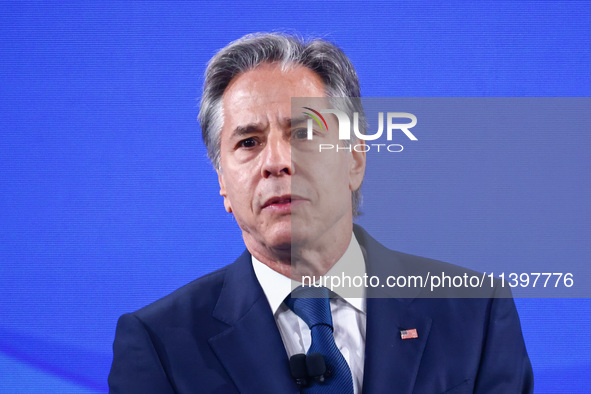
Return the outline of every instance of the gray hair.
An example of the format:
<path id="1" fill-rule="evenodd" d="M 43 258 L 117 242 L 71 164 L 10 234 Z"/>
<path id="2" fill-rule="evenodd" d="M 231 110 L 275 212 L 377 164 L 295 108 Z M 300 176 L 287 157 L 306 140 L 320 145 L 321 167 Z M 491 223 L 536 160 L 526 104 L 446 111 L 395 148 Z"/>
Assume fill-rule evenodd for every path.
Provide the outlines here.
<path id="1" fill-rule="evenodd" d="M 221 170 L 220 161 L 220 143 L 223 124 L 223 114 L 222 97 L 225 90 L 233 78 L 264 63 L 278 63 L 283 70 L 296 65 L 304 66 L 315 72 L 322 80 L 326 87 L 326 95 L 333 98 L 344 97 L 360 97 L 359 81 L 354 67 L 342 50 L 330 42 L 320 39 L 305 41 L 297 36 L 280 33 L 253 33 L 234 41 L 222 49 L 209 61 L 206 71 L 198 119 L 201 126 L 203 140 L 206 146 L 209 159 L 217 170 Z M 363 109 L 360 105 L 360 100 L 348 101 L 347 112 L 351 113 L 354 111 L 360 114 L 360 127 L 363 134 L 366 124 Z M 352 192 L 353 217 L 357 217 L 362 198 L 360 188 Z"/>

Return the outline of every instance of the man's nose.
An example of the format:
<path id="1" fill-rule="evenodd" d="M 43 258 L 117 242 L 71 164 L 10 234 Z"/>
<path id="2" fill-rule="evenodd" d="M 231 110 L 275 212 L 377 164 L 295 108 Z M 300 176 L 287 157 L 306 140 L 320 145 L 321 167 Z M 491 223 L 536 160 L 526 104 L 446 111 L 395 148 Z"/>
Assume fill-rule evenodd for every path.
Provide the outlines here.
<path id="1" fill-rule="evenodd" d="M 267 143 L 264 148 L 261 171 L 264 178 L 267 178 L 271 176 L 292 175 L 293 172 L 291 156 L 291 147 L 290 138 L 285 136 L 283 132 L 271 132 L 268 137 Z"/>

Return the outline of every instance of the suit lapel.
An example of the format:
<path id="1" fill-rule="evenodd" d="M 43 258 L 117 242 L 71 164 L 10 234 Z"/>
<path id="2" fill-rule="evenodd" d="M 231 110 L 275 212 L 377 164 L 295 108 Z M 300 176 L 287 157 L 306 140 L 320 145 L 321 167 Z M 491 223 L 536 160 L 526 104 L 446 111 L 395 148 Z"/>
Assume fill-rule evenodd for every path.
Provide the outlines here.
<path id="1" fill-rule="evenodd" d="M 224 284 L 213 314 L 215 318 L 229 325 L 227 329 L 209 340 L 211 347 L 241 393 L 297 393 L 298 389 L 290 375 L 287 355 L 270 307 L 254 273 L 249 255 L 246 251 L 227 271 Z"/>
<path id="2" fill-rule="evenodd" d="M 432 321 L 430 317 L 412 312 L 409 307 L 420 290 L 415 288 L 397 289 L 387 289 L 376 288 L 368 289 L 366 343 L 363 388 L 364 392 L 383 392 L 412 393 L 422 357 L 430 331 Z M 355 226 L 355 233 L 359 242 L 364 247 L 368 275 L 375 275 L 380 277 L 381 283 L 385 283 L 385 278 L 390 275 L 409 275 L 409 269 L 387 249 L 376 241 L 360 227 Z M 416 329 L 418 337 L 414 338 L 402 339 L 400 331 Z"/>
<path id="3" fill-rule="evenodd" d="M 385 298 L 369 298 L 367 302 L 367 325 L 364 376 L 363 388 L 367 392 L 383 392 L 412 393 L 420 363 L 430 330 L 432 320 L 428 317 L 414 315 L 408 311 L 404 300 Z M 419 338 L 401 339 L 401 331 L 410 329 L 416 329 Z"/>

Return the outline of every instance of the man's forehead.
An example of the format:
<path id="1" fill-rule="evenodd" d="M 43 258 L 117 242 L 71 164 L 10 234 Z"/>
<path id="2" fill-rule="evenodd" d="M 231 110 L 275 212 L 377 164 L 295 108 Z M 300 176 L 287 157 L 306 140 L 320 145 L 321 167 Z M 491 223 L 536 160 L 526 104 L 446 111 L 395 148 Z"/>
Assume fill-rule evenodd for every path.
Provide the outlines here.
<path id="1" fill-rule="evenodd" d="M 301 111 L 292 111 L 292 97 L 325 97 L 325 87 L 319 76 L 313 71 L 302 66 L 285 70 L 281 70 L 278 65 L 265 64 L 234 78 L 225 91 L 223 97 L 224 129 L 228 129 L 239 135 L 253 131 L 266 129 L 270 123 L 277 123 L 284 127 L 288 127 L 292 124 L 301 122 L 305 120 Z"/>
<path id="2" fill-rule="evenodd" d="M 271 124 L 277 124 L 283 127 L 288 127 L 292 124 L 291 113 L 291 107 L 288 103 L 282 106 L 274 105 L 254 105 L 250 106 L 246 104 L 242 105 L 231 105 L 236 103 L 231 102 L 224 106 L 224 128 L 239 129 L 238 131 L 246 129 L 266 129 Z"/>
<path id="3" fill-rule="evenodd" d="M 232 127 L 231 132 L 238 137 L 258 132 L 265 130 L 269 127 L 269 122 L 265 120 L 261 122 L 249 122 L 245 120 L 244 122 L 238 121 L 235 127 Z M 284 128 L 288 128 L 293 125 L 302 123 L 307 120 L 301 117 L 293 119 L 290 117 L 277 117 L 276 120 L 280 127 Z"/>

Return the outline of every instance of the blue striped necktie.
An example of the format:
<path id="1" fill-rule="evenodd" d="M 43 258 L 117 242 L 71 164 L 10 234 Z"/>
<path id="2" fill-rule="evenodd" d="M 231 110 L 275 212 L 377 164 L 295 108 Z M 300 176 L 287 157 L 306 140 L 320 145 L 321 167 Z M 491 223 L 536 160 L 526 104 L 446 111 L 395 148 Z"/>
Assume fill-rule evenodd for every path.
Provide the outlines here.
<path id="1" fill-rule="evenodd" d="M 310 386 L 303 388 L 302 393 L 313 394 L 319 393 L 326 394 L 332 393 L 337 394 L 353 394 L 353 382 L 350 369 L 346 361 L 336 345 L 334 340 L 332 319 L 330 307 L 329 290 L 324 287 L 303 287 L 299 286 L 286 299 L 286 303 L 290 309 L 304 321 L 310 329 L 312 342 L 307 354 L 318 352 L 322 354 L 327 366 L 327 370 L 331 372 L 329 377 L 323 382 L 312 382 Z"/>

